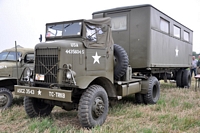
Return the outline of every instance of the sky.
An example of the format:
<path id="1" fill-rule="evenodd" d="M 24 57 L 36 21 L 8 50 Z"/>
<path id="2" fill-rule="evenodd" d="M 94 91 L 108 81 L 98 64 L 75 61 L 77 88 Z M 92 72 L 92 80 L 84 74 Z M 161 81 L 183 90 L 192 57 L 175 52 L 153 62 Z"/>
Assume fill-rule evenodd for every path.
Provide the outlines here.
<path id="1" fill-rule="evenodd" d="M 0 0 L 0 51 L 5 49 L 10 48 L 15 46 L 15 41 L 18 43 L 16 44 L 24 47 L 33 48 L 39 41 L 39 35 L 42 34 L 43 36 L 43 41 L 45 41 L 44 37 L 45 31 L 45 23 L 64 21 L 80 19 L 92 19 L 92 12 L 113 8 L 126 6 L 130 6 L 144 4 L 150 4 L 187 27 L 193 30 L 193 51 L 200 53 L 200 0 L 152 0 L 123 0 L 119 1 L 113 0 L 101 0 L 97 1 L 93 0 Z"/>

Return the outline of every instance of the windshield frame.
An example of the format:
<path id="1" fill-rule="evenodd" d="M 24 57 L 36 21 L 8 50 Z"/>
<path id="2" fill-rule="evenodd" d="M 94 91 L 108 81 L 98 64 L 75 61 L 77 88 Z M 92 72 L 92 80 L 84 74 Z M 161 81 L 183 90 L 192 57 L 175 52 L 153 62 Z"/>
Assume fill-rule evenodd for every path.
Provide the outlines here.
<path id="1" fill-rule="evenodd" d="M 83 33 L 82 34 L 83 30 L 83 22 L 84 24 L 83 19 L 80 20 L 66 21 L 61 22 L 47 23 L 46 26 L 46 33 L 45 31 L 46 35 L 45 36 L 46 40 L 50 39 L 63 38 L 78 37 L 82 37 Z M 65 32 L 63 31 L 65 30 L 64 26 L 68 25 L 70 26 L 71 23 L 75 24 L 76 23 L 81 23 L 80 27 L 80 31 L 79 35 L 77 31 L 77 34 L 71 35 L 64 35 Z M 62 31 L 60 30 L 61 32 L 59 36 L 48 36 L 49 26 L 52 26 L 55 25 L 57 26 L 58 25 L 62 26 Z M 69 26 L 65 27 L 67 28 Z"/>
<path id="2" fill-rule="evenodd" d="M 16 61 L 16 52 L 14 51 L 2 51 L 0 54 L 0 62 L 5 61 Z M 21 58 L 22 54 L 21 52 L 17 52 L 17 62 L 20 56 Z M 9 58 L 9 54 L 10 55 L 14 57 L 9 59 L 8 56 Z M 1 60 L 1 56 L 5 56 L 5 58 L 2 58 Z M 3 55 L 1 54 L 6 53 L 8 54 Z"/>

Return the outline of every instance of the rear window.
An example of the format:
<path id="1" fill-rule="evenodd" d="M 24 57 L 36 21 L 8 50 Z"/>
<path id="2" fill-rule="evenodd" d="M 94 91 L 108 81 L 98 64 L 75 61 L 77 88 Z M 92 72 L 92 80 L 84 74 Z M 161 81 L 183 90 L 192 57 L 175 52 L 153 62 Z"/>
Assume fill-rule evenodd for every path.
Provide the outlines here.
<path id="1" fill-rule="evenodd" d="M 189 42 L 189 32 L 185 31 L 184 32 L 184 40 Z"/>
<path id="2" fill-rule="evenodd" d="M 181 32 L 181 30 L 178 26 L 174 25 L 173 29 L 174 27 L 174 36 L 178 38 L 180 38 Z"/>
<path id="3" fill-rule="evenodd" d="M 119 17 L 115 17 L 111 18 L 111 22 L 112 28 L 111 26 L 112 31 L 126 30 L 127 28 L 127 16 L 121 16 Z"/>
<path id="4" fill-rule="evenodd" d="M 162 18 L 160 20 L 160 30 L 166 33 L 169 33 L 169 22 L 166 20 Z"/>

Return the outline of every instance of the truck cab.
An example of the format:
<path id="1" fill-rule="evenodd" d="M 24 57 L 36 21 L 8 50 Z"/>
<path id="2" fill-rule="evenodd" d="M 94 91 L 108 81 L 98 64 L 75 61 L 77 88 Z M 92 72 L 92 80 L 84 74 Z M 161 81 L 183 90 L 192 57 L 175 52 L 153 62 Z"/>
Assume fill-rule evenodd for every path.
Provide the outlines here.
<path id="1" fill-rule="evenodd" d="M 113 47 L 113 42 L 109 29 L 110 31 L 108 20 L 108 18 L 103 18 L 102 21 L 88 20 L 79 20 L 63 22 L 55 23 L 50 23 L 46 24 L 46 42 L 40 43 L 35 46 L 36 57 L 35 68 L 35 83 L 39 85 L 44 83 L 48 86 L 50 84 L 65 86 L 79 86 L 79 88 L 85 89 L 90 83 L 86 81 L 82 83 L 82 80 L 93 80 L 98 77 L 104 77 L 108 78 L 113 83 Z"/>
<path id="2" fill-rule="evenodd" d="M 10 49 L 7 49 L 2 51 L 0 54 L 0 109 L 5 109 L 11 106 L 13 97 L 12 94 L 12 93 L 14 90 L 14 85 L 17 85 L 17 80 L 20 79 L 20 76 L 26 67 L 33 69 L 34 57 L 34 49 L 28 48 L 17 48 L 17 53 L 14 47 Z"/>

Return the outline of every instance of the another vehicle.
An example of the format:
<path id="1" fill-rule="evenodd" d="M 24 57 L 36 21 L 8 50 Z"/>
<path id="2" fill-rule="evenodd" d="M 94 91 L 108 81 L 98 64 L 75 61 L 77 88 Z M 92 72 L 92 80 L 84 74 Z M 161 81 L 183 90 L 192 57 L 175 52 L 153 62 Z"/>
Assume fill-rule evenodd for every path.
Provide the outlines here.
<path id="1" fill-rule="evenodd" d="M 0 109 L 5 109 L 11 106 L 13 98 L 12 92 L 14 91 L 14 85 L 17 85 L 17 81 L 24 70 L 25 66 L 26 67 L 33 69 L 34 51 L 34 49 L 28 48 L 17 48 L 17 54 L 14 47 L 10 49 L 7 49 L 2 51 L 0 54 Z M 20 76 L 17 76 L 17 64 L 18 66 L 18 75 Z M 15 60 L 18 59 L 17 61 Z"/>
<path id="2" fill-rule="evenodd" d="M 100 11 L 93 13 L 93 18 L 97 18 L 110 17 L 111 19 L 112 31 L 112 35 L 115 43 L 123 47 L 126 51 L 129 57 L 129 63 L 132 68 L 132 72 L 143 75 L 150 75 L 155 76 L 158 80 L 165 79 L 176 80 L 177 87 L 190 87 L 191 83 L 191 77 L 190 73 L 188 69 L 191 65 L 192 59 L 193 33 L 193 31 L 164 13 L 160 11 L 151 5 L 138 5 L 132 6 L 122 7 Z"/>
<path id="3" fill-rule="evenodd" d="M 191 53 L 192 43 L 192 31 L 187 28 L 176 21 L 167 16 L 150 5 L 143 5 L 141 6 L 126 7 L 108 10 L 101 12 L 97 12 L 92 15 L 98 19 L 84 20 L 78 20 L 50 23 L 46 24 L 46 42 L 41 42 L 35 46 L 35 63 L 34 70 L 30 76 L 34 76 L 34 82 L 29 82 L 29 86 L 19 85 L 15 85 L 15 94 L 25 96 L 24 101 L 25 111 L 29 117 L 46 116 L 50 114 L 55 105 L 67 110 L 78 109 L 78 115 L 80 123 L 83 127 L 90 128 L 104 123 L 108 114 L 109 100 L 121 98 L 131 94 L 136 94 L 136 99 L 137 103 L 154 104 L 159 100 L 160 94 L 160 85 L 158 80 L 164 77 L 174 78 L 179 76 L 181 86 L 183 78 L 185 83 L 189 83 L 189 74 L 184 79 L 185 70 L 190 64 L 189 54 Z M 170 26 L 169 28 L 174 25 L 179 26 L 181 34 L 180 38 L 173 35 L 174 32 L 166 33 L 161 29 L 166 29 L 166 25 Z M 165 23 L 160 25 L 161 18 L 169 21 L 169 25 Z M 186 53 L 187 60 L 178 61 L 184 58 Z M 165 47 L 165 51 L 161 53 L 162 47 Z M 184 30 L 188 35 L 183 36 Z M 163 59 L 157 58 L 162 56 Z M 110 17 L 105 17 L 106 14 Z M 112 17 L 112 15 L 117 17 Z"/>

